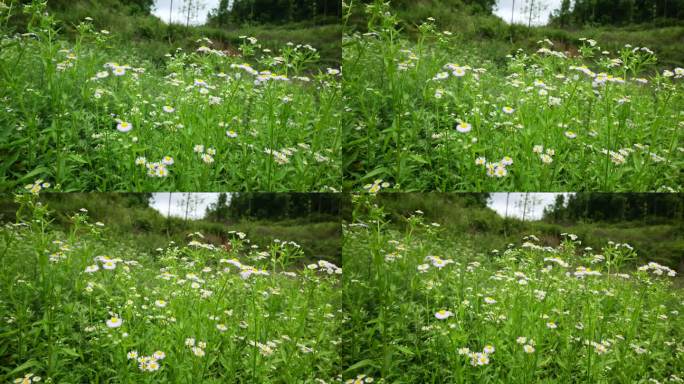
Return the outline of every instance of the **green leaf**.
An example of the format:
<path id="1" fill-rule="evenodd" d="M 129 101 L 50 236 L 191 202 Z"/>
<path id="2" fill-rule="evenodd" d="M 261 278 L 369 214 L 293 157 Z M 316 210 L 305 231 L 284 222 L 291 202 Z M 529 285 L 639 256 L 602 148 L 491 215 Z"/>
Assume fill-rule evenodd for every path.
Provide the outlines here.
<path id="1" fill-rule="evenodd" d="M 75 351 L 74 349 L 68 348 L 65 348 L 61 349 L 61 352 L 69 356 L 76 357 L 80 357 L 80 354 Z"/>
<path id="2" fill-rule="evenodd" d="M 364 179 L 372 179 L 376 176 L 381 175 L 388 175 L 389 173 L 389 169 L 385 167 L 381 167 L 376 169 L 375 169 L 364 176 Z"/>
<path id="3" fill-rule="evenodd" d="M 426 159 L 419 155 L 415 154 L 411 154 L 410 157 L 415 161 L 422 164 L 428 164 L 428 162 Z"/>
<path id="4" fill-rule="evenodd" d="M 374 361 L 369 359 L 365 359 L 358 362 L 352 365 L 345 370 L 345 372 L 350 372 L 358 369 L 361 368 L 369 366 L 372 367 L 377 368 L 378 366 Z"/>
<path id="5" fill-rule="evenodd" d="M 401 352 L 409 356 L 413 356 L 415 354 L 412 350 L 405 346 L 399 345 L 394 346 Z"/>
<path id="6" fill-rule="evenodd" d="M 17 373 L 27 370 L 33 367 L 37 367 L 41 366 L 40 362 L 34 359 L 30 359 L 19 366 L 17 367 L 7 375 L 9 377 L 13 376 Z"/>

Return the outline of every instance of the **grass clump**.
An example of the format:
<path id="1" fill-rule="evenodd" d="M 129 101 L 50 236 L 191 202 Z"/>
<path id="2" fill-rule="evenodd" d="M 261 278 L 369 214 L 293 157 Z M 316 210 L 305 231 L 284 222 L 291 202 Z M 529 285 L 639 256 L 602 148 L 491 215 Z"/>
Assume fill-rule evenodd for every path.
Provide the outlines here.
<path id="1" fill-rule="evenodd" d="M 182 191 L 186 190 L 333 191 L 339 189 L 340 157 L 339 103 L 341 86 L 338 70 L 333 68 L 311 72 L 311 65 L 319 59 L 319 51 L 307 44 L 288 44 L 275 50 L 262 47 L 257 38 L 244 36 L 237 51 L 226 53 L 206 38 L 196 41 L 194 51 L 169 51 L 161 67 L 109 42 L 112 32 L 95 30 L 91 21 L 83 20 L 77 27 L 78 35 L 74 42 L 61 39 L 57 33 L 54 18 L 43 13 L 46 3 L 35 1 L 23 9 L 29 16 L 27 33 L 14 35 L 3 29 L 0 56 L 0 98 L 7 106 L 0 111 L 0 124 L 7 128 L 0 137 L 0 149 L 3 159 L 0 169 L 0 190 L 16 190 L 39 178 L 60 191 Z M 3 19 L 8 19 L 12 8 L 0 10 Z"/>
<path id="2" fill-rule="evenodd" d="M 418 26 L 419 35 L 414 41 L 407 39 L 397 27 L 398 19 L 383 2 L 367 6 L 369 32 L 348 34 L 344 38 L 344 95 L 348 108 L 344 123 L 344 150 L 346 186 L 355 190 L 391 187 L 405 191 L 656 191 L 678 191 L 681 187 L 679 171 L 682 167 L 681 122 L 677 106 L 682 100 L 683 68 L 673 68 L 660 72 L 651 70 L 657 56 L 648 48 L 622 47 L 617 51 L 604 51 L 595 40 L 586 39 L 576 53 L 558 51 L 551 40 L 542 40 L 534 52 L 518 51 L 504 59 L 505 70 L 477 48 L 463 44 L 458 31 L 440 31 L 430 19 Z"/>
<path id="3" fill-rule="evenodd" d="M 628 244 L 607 242 L 599 249 L 586 249 L 576 235 L 567 233 L 557 247 L 544 246 L 533 235 L 496 252 L 480 253 L 443 232 L 439 223 L 428 223 L 419 211 L 402 218 L 407 227 L 399 231 L 387 218 L 384 210 L 373 197 L 359 196 L 356 201 L 353 221 L 345 226 L 343 257 L 344 267 L 343 307 L 347 315 L 343 324 L 343 362 L 345 378 L 370 377 L 375 381 L 441 383 L 497 382 L 518 383 L 577 382 L 628 383 L 646 379 L 678 381 L 682 379 L 682 309 L 681 290 L 672 287 L 673 269 L 651 262 L 635 270 L 627 265 L 637 255 Z"/>
<path id="4" fill-rule="evenodd" d="M 92 224 L 87 213 L 78 211 L 71 215 L 72 226 L 63 230 L 53 225 L 47 207 L 27 194 L 18 198 L 17 222 L 5 225 L 0 230 L 0 287 L 3 294 L 0 300 L 0 340 L 0 378 L 4 382 L 39 377 L 47 382 L 92 382 L 113 381 L 136 382 L 229 382 L 300 383 L 332 380 L 338 373 L 336 328 L 340 318 L 338 282 L 341 269 L 331 263 L 320 261 L 307 267 L 293 266 L 292 261 L 302 257 L 300 246 L 287 240 L 264 247 L 253 246 L 244 233 L 232 232 L 229 249 L 207 244 L 198 232 L 182 243 L 172 243 L 153 253 L 143 252 L 112 235 L 98 223 Z"/>

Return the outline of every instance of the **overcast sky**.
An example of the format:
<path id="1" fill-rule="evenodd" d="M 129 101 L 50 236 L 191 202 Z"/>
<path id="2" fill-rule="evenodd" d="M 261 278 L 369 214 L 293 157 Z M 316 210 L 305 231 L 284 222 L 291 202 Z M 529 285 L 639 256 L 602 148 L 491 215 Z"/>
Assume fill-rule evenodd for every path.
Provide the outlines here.
<path id="1" fill-rule="evenodd" d="M 494 13 L 501 17 L 505 22 L 510 22 L 512 5 L 515 1 L 515 10 L 514 21 L 517 23 L 527 24 L 529 15 L 524 15 L 523 11 L 525 4 L 528 0 L 497 0 L 497 9 Z M 536 3 L 543 2 L 547 7 L 545 11 L 543 11 L 538 20 L 533 20 L 533 24 L 542 25 L 547 23 L 549 14 L 561 6 L 561 0 L 535 0 Z"/>
<path id="2" fill-rule="evenodd" d="M 542 218 L 544 208 L 554 203 L 557 193 L 529 193 L 528 200 L 528 214 L 525 219 L 532 219 L 537 220 Z M 508 204 L 508 217 L 522 218 L 524 199 L 525 193 L 510 193 Z M 488 205 L 491 209 L 495 210 L 500 216 L 504 217 L 506 213 L 506 205 L 507 193 L 491 193 Z M 532 207 L 533 211 L 531 213 L 529 207 Z"/>
<path id="3" fill-rule="evenodd" d="M 182 9 L 184 1 L 182 0 L 155 0 L 155 9 L 152 13 L 159 17 L 163 21 L 168 23 L 171 3 L 173 2 L 173 7 L 172 18 L 173 22 L 185 24 L 187 16 L 182 13 Z M 205 24 L 207 13 L 218 6 L 220 0 L 200 0 L 205 6 L 204 10 L 200 11 L 196 20 L 191 20 L 191 24 Z"/>
<path id="4" fill-rule="evenodd" d="M 186 205 L 185 203 L 189 195 L 191 199 L 191 203 L 189 207 L 188 214 L 188 219 L 200 219 L 204 217 L 207 207 L 218 200 L 219 193 L 153 193 L 152 198 L 150 202 L 150 206 L 161 213 L 165 217 L 169 215 L 173 217 L 179 217 L 184 218 L 186 211 Z M 171 198 L 169 205 L 169 197 Z M 230 202 L 230 195 L 228 199 Z"/>

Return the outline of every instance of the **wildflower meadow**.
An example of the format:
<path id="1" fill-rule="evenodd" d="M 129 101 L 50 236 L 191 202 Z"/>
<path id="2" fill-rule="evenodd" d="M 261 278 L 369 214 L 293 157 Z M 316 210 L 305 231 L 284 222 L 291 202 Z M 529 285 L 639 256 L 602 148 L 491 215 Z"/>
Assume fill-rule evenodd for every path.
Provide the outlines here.
<path id="1" fill-rule="evenodd" d="M 342 337 L 345 378 L 348 382 L 465 383 L 676 383 L 684 382 L 684 323 L 681 316 L 684 306 L 683 291 L 672 284 L 678 272 L 655 262 L 635 263 L 637 256 L 632 246 L 607 240 L 599 250 L 586 247 L 576 235 L 565 233 L 559 246 L 548 246 L 532 234 L 505 248 L 483 253 L 474 252 L 471 243 L 446 236 L 440 224 L 425 221 L 421 210 L 405 216 L 400 223 L 389 221 L 383 207 L 372 196 L 355 197 L 353 221 L 346 224 L 343 251 L 344 276 Z"/>
<path id="2" fill-rule="evenodd" d="M 77 37 L 71 41 L 59 34 L 58 20 L 46 12 L 46 2 L 37 0 L 24 5 L 17 2 L 0 2 L 0 114 L 1 136 L 0 189 L 10 192 L 40 177 L 59 191 L 215 191 L 219 190 L 300 191 L 334 191 L 340 188 L 340 112 L 341 86 L 339 69 L 320 66 L 318 50 L 307 43 L 288 43 L 277 50 L 264 47 L 255 37 L 242 36 L 240 46 L 224 48 L 206 38 L 198 40 L 194 51 L 171 48 L 161 63 L 142 58 L 127 47 L 112 43 L 116 30 L 97 30 L 91 17 L 76 25 Z M 7 21 L 14 16 L 26 19 L 25 34 L 7 28 Z"/>
<path id="3" fill-rule="evenodd" d="M 407 37 L 388 2 L 376 1 L 364 6 L 367 30 L 348 28 L 343 40 L 345 118 L 344 125 L 345 184 L 357 191 L 379 179 L 402 191 L 647 191 L 673 192 L 681 190 L 681 171 L 684 161 L 682 106 L 684 102 L 684 68 L 659 66 L 657 53 L 647 47 L 627 45 L 617 50 L 601 49 L 601 41 L 581 38 L 575 50 L 547 39 L 539 40 L 537 50 L 518 50 L 504 57 L 487 57 L 482 52 L 487 48 L 464 41 L 458 30 L 439 30 L 433 17 L 422 20 L 414 36 Z M 357 2 L 347 4 L 348 18 Z"/>
<path id="4" fill-rule="evenodd" d="M 340 296 L 338 286 L 342 269 L 325 260 L 301 265 L 302 250 L 296 242 L 275 239 L 267 248 L 251 244 L 244 233 L 231 231 L 229 244 L 220 247 L 204 241 L 202 233 L 190 233 L 185 244 L 171 243 L 152 254 L 142 252 L 126 238 L 112 238 L 105 222 L 92 223 L 86 210 L 69 212 L 70 226 L 66 229 L 53 225 L 50 208 L 38 202 L 34 195 L 26 193 L 17 197 L 19 205 L 16 222 L 6 224 L 0 230 L 0 381 L 23 383 L 47 382 L 208 383 L 329 383 L 338 376 Z"/>

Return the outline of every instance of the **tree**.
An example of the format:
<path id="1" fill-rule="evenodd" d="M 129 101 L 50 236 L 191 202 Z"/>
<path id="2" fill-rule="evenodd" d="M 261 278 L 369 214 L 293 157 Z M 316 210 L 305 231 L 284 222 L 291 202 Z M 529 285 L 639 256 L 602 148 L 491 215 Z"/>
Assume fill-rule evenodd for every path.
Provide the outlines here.
<path id="1" fill-rule="evenodd" d="M 559 21 L 561 26 L 564 27 L 568 26 L 569 22 L 570 12 L 570 0 L 562 0 L 562 1 L 559 14 Z"/>
<path id="2" fill-rule="evenodd" d="M 514 24 L 514 20 L 515 4 L 515 0 L 512 0 L 511 16 L 510 25 L 512 26 Z"/>
<path id="3" fill-rule="evenodd" d="M 208 16 L 208 19 L 211 24 L 217 25 L 221 27 L 228 25 L 230 16 L 230 0 L 221 0 L 219 4 L 215 9 L 211 10 Z"/>
<path id="4" fill-rule="evenodd" d="M 206 5 L 203 0 L 183 0 L 183 4 L 182 11 L 186 16 L 186 29 L 189 25 L 191 20 L 195 20 L 198 16 L 200 11 L 206 8 Z"/>
<path id="5" fill-rule="evenodd" d="M 528 29 L 530 29 L 532 24 L 532 20 L 538 20 L 543 12 L 548 9 L 548 6 L 544 0 L 526 0 L 524 10 L 528 17 Z"/>
<path id="6" fill-rule="evenodd" d="M 667 20 L 668 22 L 684 20 L 684 0 L 573 0 L 563 0 L 559 9 L 554 12 L 552 24 L 563 26 L 583 26 L 589 24 L 612 25 L 622 25 L 636 23 L 656 23 L 661 20 Z"/>
<path id="7" fill-rule="evenodd" d="M 121 0 L 121 4 L 127 5 L 131 13 L 135 13 L 150 14 L 154 5 L 154 0 Z"/>
<path id="8" fill-rule="evenodd" d="M 212 10 L 209 16 L 210 23 L 217 25 L 225 25 L 229 22 L 242 23 L 249 22 L 279 24 L 288 22 L 311 21 L 318 23 L 321 17 L 328 22 L 338 22 L 341 15 L 341 2 L 337 0 L 233 0 L 231 1 L 221 1 L 218 7 Z"/>
<path id="9" fill-rule="evenodd" d="M 194 213 L 197 211 L 197 206 L 205 200 L 200 195 L 195 193 L 184 193 L 182 198 L 177 203 L 178 207 L 184 207 L 184 220 L 187 221 L 191 212 Z"/>
<path id="10" fill-rule="evenodd" d="M 213 221 L 226 221 L 230 214 L 230 208 L 228 204 L 228 195 L 225 193 L 220 193 L 216 202 L 211 204 L 207 207 L 205 215 L 205 219 Z"/>
<path id="11" fill-rule="evenodd" d="M 575 221 L 579 220 L 594 221 L 631 221 L 638 220 L 647 221 L 670 220 L 682 220 L 684 213 L 684 195 L 678 194 L 634 193 L 578 193 L 567 197 L 567 204 L 563 205 L 558 203 L 558 198 L 552 209 L 545 211 L 544 220 L 568 220 Z"/>

